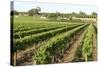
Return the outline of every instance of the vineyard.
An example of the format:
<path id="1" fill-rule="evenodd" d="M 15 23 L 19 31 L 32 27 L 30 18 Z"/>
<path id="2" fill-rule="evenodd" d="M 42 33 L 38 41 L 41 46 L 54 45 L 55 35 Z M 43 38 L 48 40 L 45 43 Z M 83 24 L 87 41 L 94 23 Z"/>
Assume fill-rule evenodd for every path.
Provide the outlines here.
<path id="1" fill-rule="evenodd" d="M 38 20 L 30 21 L 33 19 L 24 19 L 17 18 L 13 19 L 15 20 L 13 27 L 13 58 L 12 60 L 14 65 L 22 65 L 39 64 L 47 64 L 58 63 L 75 62 L 83 62 L 92 61 L 97 59 L 96 56 L 96 45 L 97 31 L 96 27 L 93 23 L 89 23 L 73 22 L 67 22 L 49 21 L 46 20 L 46 21 L 40 19 Z M 21 22 L 23 20 L 26 22 Z"/>

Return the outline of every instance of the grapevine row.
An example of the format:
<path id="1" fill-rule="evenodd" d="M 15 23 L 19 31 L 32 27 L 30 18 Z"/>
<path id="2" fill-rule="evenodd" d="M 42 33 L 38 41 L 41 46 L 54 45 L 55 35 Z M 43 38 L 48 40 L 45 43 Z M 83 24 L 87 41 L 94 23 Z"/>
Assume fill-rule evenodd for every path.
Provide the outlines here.
<path id="1" fill-rule="evenodd" d="M 23 23 L 25 24 L 17 23 L 15 24 L 13 25 L 15 25 L 13 31 L 14 29 L 15 34 L 17 32 L 30 30 L 35 29 L 46 28 L 58 26 L 65 26 L 65 24 L 61 24 L 57 23 L 53 24 L 49 23 L 33 23 L 35 24 L 31 23 L 27 23 L 29 24 Z"/>
<path id="2" fill-rule="evenodd" d="M 25 31 L 15 33 L 14 36 L 15 39 L 20 38 L 22 38 L 29 35 L 38 33 L 45 32 L 51 30 L 58 29 L 56 28 L 61 28 L 61 26 L 59 27 L 54 27 L 48 28 L 36 29 Z"/>
<path id="3" fill-rule="evenodd" d="M 89 26 L 85 35 L 81 44 L 82 44 L 81 48 L 82 46 L 82 52 L 83 60 L 87 61 L 91 59 L 88 58 L 92 57 L 92 55 L 93 47 L 92 49 L 93 43 L 93 37 L 95 30 L 94 26 L 92 25 L 94 24 L 90 24 L 90 26 Z"/>
<path id="4" fill-rule="evenodd" d="M 55 61 L 55 60 L 53 59 L 58 58 L 63 55 L 65 48 L 66 50 L 69 46 L 71 41 L 76 34 L 77 33 L 81 30 L 87 26 L 88 25 L 83 25 L 81 26 L 80 26 L 71 30 L 72 31 L 69 31 L 63 34 L 61 34 L 58 36 L 54 37 L 50 40 L 48 42 L 44 42 L 43 44 L 44 45 L 40 47 L 37 51 L 35 55 L 35 57 L 37 64 L 42 64 L 51 63 Z"/>
<path id="5" fill-rule="evenodd" d="M 47 32 L 39 33 L 35 35 L 26 36 L 26 37 L 19 39 L 15 39 L 14 42 L 14 51 L 18 50 L 22 50 L 28 47 L 29 46 L 30 46 L 39 42 L 43 41 L 56 35 L 67 31 L 72 29 L 80 25 L 76 25 L 74 26 L 70 26 L 61 28 L 54 30 L 52 30 Z"/>

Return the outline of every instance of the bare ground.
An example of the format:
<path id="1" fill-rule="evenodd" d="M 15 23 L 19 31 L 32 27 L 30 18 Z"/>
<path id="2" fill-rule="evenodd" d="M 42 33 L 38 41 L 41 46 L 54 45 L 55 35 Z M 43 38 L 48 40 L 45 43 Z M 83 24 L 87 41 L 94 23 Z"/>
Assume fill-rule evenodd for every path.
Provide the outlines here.
<path id="1" fill-rule="evenodd" d="M 34 46 L 32 46 L 23 51 L 17 52 L 16 61 L 17 59 L 16 63 L 17 61 L 17 65 L 29 65 L 33 64 L 32 60 L 32 56 L 33 56 L 35 52 L 41 45 L 36 44 L 33 44 Z M 36 46 L 34 45 L 38 45 Z"/>
<path id="2" fill-rule="evenodd" d="M 64 63 L 71 62 L 75 57 L 76 52 L 79 45 L 80 45 L 80 41 L 81 43 L 83 36 L 84 38 L 85 31 L 83 32 L 79 35 L 78 35 L 76 39 L 73 43 L 71 47 L 67 50 L 66 51 L 63 57 L 61 62 L 59 63 Z"/>
<path id="3" fill-rule="evenodd" d="M 94 32 L 93 41 L 93 52 L 92 57 L 93 55 L 93 61 L 96 61 L 97 59 L 97 42 L 96 38 L 97 40 L 96 35 Z"/>

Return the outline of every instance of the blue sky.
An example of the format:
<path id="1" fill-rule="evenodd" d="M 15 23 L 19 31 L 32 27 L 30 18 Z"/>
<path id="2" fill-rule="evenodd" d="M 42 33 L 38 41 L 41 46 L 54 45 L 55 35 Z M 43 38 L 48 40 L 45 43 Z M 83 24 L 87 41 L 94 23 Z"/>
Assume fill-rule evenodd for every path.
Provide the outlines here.
<path id="1" fill-rule="evenodd" d="M 82 11 L 88 14 L 90 14 L 94 11 L 95 12 L 97 12 L 97 7 L 96 6 L 82 5 L 78 5 L 68 4 L 64 4 L 50 3 L 39 2 L 29 1 L 14 1 L 14 10 L 21 11 L 28 11 L 28 10 L 33 8 L 40 7 L 41 8 L 41 12 L 56 12 L 57 11 L 61 13 L 67 13 L 76 12 L 79 13 L 77 12 Z"/>

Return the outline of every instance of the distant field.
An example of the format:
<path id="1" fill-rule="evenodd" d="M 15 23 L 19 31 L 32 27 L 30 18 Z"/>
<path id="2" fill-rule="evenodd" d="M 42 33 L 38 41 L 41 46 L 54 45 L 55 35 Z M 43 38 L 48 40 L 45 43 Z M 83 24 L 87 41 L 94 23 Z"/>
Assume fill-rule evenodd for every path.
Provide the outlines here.
<path id="1" fill-rule="evenodd" d="M 40 22 L 63 22 L 70 23 L 68 22 L 73 23 L 73 21 L 69 20 L 60 20 L 47 18 L 45 19 L 40 18 L 40 16 L 16 16 L 18 17 L 14 16 L 14 23 L 17 23 L 15 22 L 20 23 L 24 23 L 22 22 L 27 23 Z M 75 22 L 78 23 L 83 23 L 80 21 L 74 21 L 75 24 Z M 24 21 L 23 22 L 23 20 L 24 20 Z"/>
<path id="2" fill-rule="evenodd" d="M 59 63 L 73 62 L 78 61 L 76 62 L 85 61 L 89 61 L 96 60 L 95 56 L 93 55 L 96 55 L 96 36 L 96 27 L 91 23 L 84 23 L 80 21 L 75 22 L 63 20 L 59 20 L 46 19 L 42 19 L 38 16 L 17 16 L 19 17 L 14 17 L 13 39 L 14 43 L 14 63 L 16 62 L 17 65 L 21 65 L 36 64 L 42 64 Z"/>

